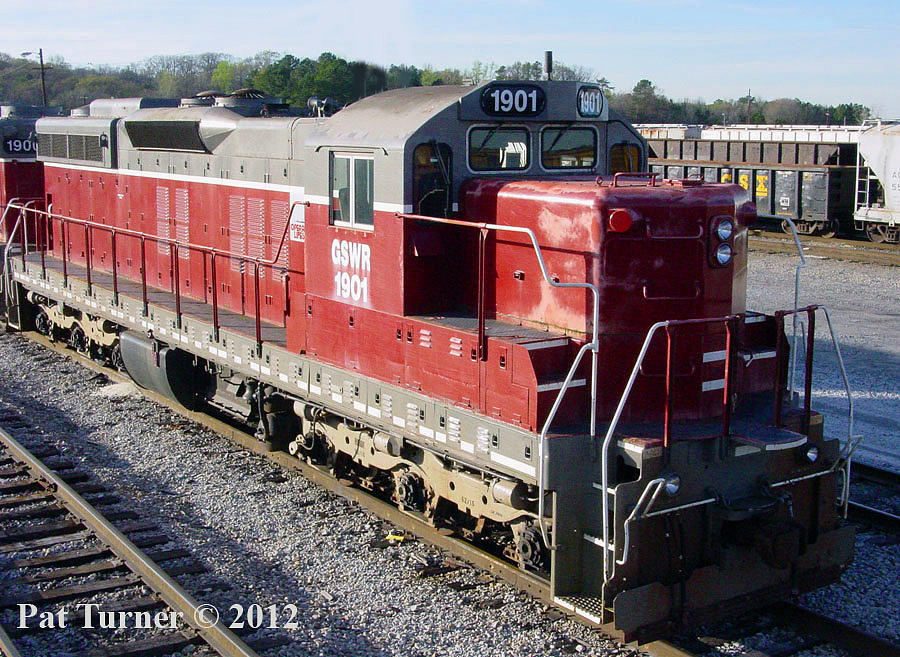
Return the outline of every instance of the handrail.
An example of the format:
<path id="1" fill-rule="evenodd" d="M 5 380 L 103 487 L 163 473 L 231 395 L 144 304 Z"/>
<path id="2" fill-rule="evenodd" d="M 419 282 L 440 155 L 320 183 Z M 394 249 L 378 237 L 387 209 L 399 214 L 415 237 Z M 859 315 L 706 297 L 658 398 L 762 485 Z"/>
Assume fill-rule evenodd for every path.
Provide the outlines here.
<path id="1" fill-rule="evenodd" d="M 608 428 L 601 447 L 601 470 L 603 541 L 604 546 L 608 546 L 610 538 L 609 515 L 609 448 L 621 417 L 651 343 L 658 330 L 665 329 L 667 333 L 667 381 L 664 438 L 664 449 L 669 446 L 669 415 L 671 411 L 671 399 L 670 382 L 672 354 L 670 328 L 682 325 L 692 325 L 719 322 L 724 322 L 726 326 L 726 362 L 725 385 L 723 391 L 723 401 L 726 410 L 723 416 L 723 431 L 728 431 L 730 422 L 729 401 L 729 373 L 731 362 L 730 353 L 733 348 L 730 324 L 741 316 L 729 315 L 724 317 L 710 318 L 700 318 L 684 320 L 669 320 L 657 322 L 649 328 L 634 365 Z M 609 549 L 604 549 L 603 558 L 604 587 L 602 593 L 605 597 L 605 585 L 610 579 Z"/>
<path id="2" fill-rule="evenodd" d="M 72 217 L 60 214 L 53 214 L 48 211 L 29 207 L 28 211 L 43 216 L 52 220 L 57 219 L 119 234 L 135 237 L 143 237 L 152 241 L 182 248 L 186 248 L 206 253 L 214 253 L 218 255 L 260 264 L 267 266 L 276 264 L 279 257 L 289 230 L 289 221 L 284 229 L 276 252 L 272 259 L 267 260 L 206 246 L 182 242 L 172 238 L 167 238 L 147 233 Z M 307 205 L 308 201 L 294 201 L 291 205 L 288 215 L 293 211 L 294 206 L 301 205 Z M 21 209 L 19 205 L 13 205 L 11 200 L 9 205 Z"/>
<path id="3" fill-rule="evenodd" d="M 19 214 L 14 225 L 7 238 L 7 242 L 4 250 L 3 263 L 3 292 L 7 307 L 10 305 L 10 283 L 11 283 L 9 266 L 10 254 L 14 241 L 14 236 L 21 230 L 23 233 L 22 241 L 20 245 L 22 251 L 23 263 L 27 249 L 27 221 L 25 218 L 29 211 L 33 212 L 36 210 L 28 206 L 41 200 L 36 198 L 25 201 L 25 206 L 18 205 L 18 202 L 23 200 L 17 197 L 8 202 L 0 219 L 0 223 L 5 223 L 7 214 L 11 208 L 15 208 L 19 210 Z"/>
<path id="4" fill-rule="evenodd" d="M 270 267 L 274 269 L 283 250 L 290 227 L 290 217 L 296 205 L 308 205 L 308 201 L 294 201 L 289 207 L 284 229 L 275 254 L 271 259 L 262 259 L 206 246 L 182 242 L 175 239 L 53 213 L 52 208 L 48 210 L 28 209 L 41 218 L 46 231 L 48 222 L 59 221 L 61 226 L 64 275 L 67 279 L 67 247 L 65 237 L 65 227 L 67 223 L 83 226 L 85 230 L 86 242 L 86 263 L 88 291 L 91 287 L 91 265 L 90 250 L 92 230 L 97 229 L 111 234 L 111 250 L 115 252 L 116 237 L 120 235 L 139 239 L 141 254 L 141 278 L 144 312 L 146 316 L 149 304 L 146 265 L 146 255 L 145 242 L 149 240 L 154 243 L 168 245 L 170 254 L 174 253 L 176 261 L 173 270 L 177 323 L 181 326 L 181 301 L 178 256 L 178 249 L 189 249 L 210 256 L 213 282 L 213 309 L 214 331 L 217 338 L 219 333 L 215 264 L 216 256 L 229 258 L 253 265 L 254 279 L 254 309 L 257 349 L 258 353 L 262 346 L 259 274 L 260 267 Z M 112 269 L 114 297 L 118 298 L 118 277 L 116 260 L 113 256 Z M 24 209 L 17 204 L 10 202 L 6 206 Z M 43 244 L 42 251 L 47 248 L 50 244 Z"/>
<path id="5" fill-rule="evenodd" d="M 809 416 L 811 411 L 812 361 L 815 325 L 814 314 L 818 309 L 824 312 L 839 365 L 848 401 L 848 440 L 835 462 L 828 471 L 844 470 L 844 475 L 840 503 L 846 511 L 849 494 L 849 473 L 852 456 L 863 436 L 853 436 L 854 422 L 854 402 L 839 344 L 836 338 L 828 307 L 820 305 L 813 305 L 808 307 L 776 312 L 775 316 L 782 326 L 784 315 L 796 315 L 805 312 L 810 316 L 807 343 L 804 410 L 805 414 L 805 431 L 808 431 Z M 601 450 L 601 477 L 603 517 L 604 575 L 604 589 L 615 571 L 615 564 L 610 565 L 609 498 L 609 447 L 628 398 L 653 338 L 659 329 L 666 328 L 667 334 L 672 326 L 680 324 L 694 324 L 716 321 L 726 321 L 726 327 L 741 316 L 733 315 L 719 318 L 665 321 L 655 323 L 650 327 L 606 434 Z M 645 512 L 652 506 L 662 487 L 658 484 L 659 478 L 649 481 L 641 497 L 625 522 L 623 557 L 615 562 L 622 566 L 627 558 L 629 523 L 636 519 L 636 515 L 652 484 L 658 486 Z M 775 379 L 776 392 L 775 425 L 780 425 L 780 378 L 776 370 Z M 726 355 L 725 413 L 729 413 L 728 396 L 728 356 Z M 667 355 L 667 381 L 671 368 L 671 350 Z M 727 341 L 726 354 L 732 350 L 729 329 Z M 779 327 L 777 353 L 781 351 L 781 331 Z M 727 417 L 722 419 L 727 432 Z M 776 355 L 776 369 L 781 359 Z M 669 392 L 667 388 L 667 406 L 669 403 Z M 665 431 L 668 437 L 668 426 Z"/>
<path id="6" fill-rule="evenodd" d="M 849 496 L 850 471 L 852 455 L 864 436 L 854 436 L 854 402 L 838 341 L 835 334 L 828 307 L 819 305 L 825 315 L 833 345 L 838 361 L 848 401 L 848 438 L 835 463 L 833 470 L 841 468 L 845 469 L 845 476 L 842 488 L 841 505 L 846 512 Z M 793 394 L 798 349 L 796 347 L 797 341 L 800 271 L 808 265 L 801 245 L 795 223 L 789 218 L 784 218 L 790 227 L 800 260 L 795 272 L 794 309 L 793 316 L 792 355 L 789 377 L 789 392 Z M 857 157 L 857 183 L 859 178 L 860 161 Z M 857 205 L 859 197 L 859 189 L 857 184 Z M 805 356 L 809 360 L 809 351 Z M 811 326 L 810 333 L 814 330 Z"/>
<path id="7" fill-rule="evenodd" d="M 469 221 L 404 213 L 395 213 L 400 218 L 486 230 L 513 232 L 527 235 L 535 252 L 544 280 L 553 287 L 590 289 L 593 295 L 592 341 L 582 346 L 571 366 L 541 430 L 538 448 L 538 524 L 543 541 L 552 550 L 556 546 L 551 544 L 544 520 L 546 466 L 545 461 L 547 435 L 556 413 L 584 355 L 589 348 L 592 352 L 592 371 L 590 425 L 590 433 L 593 441 L 596 437 L 597 387 L 599 340 L 599 289 L 595 285 L 585 282 L 559 283 L 550 276 L 543 256 L 543 252 L 535 234 L 530 228 Z M 481 329 L 484 320 L 483 309 L 480 302 L 479 325 Z"/>
<path id="8" fill-rule="evenodd" d="M 797 354 L 797 341 L 799 297 L 799 291 L 801 274 L 801 270 L 807 266 L 807 261 L 804 254 L 795 223 L 789 218 L 784 218 L 790 227 L 801 263 L 796 267 L 795 274 L 795 282 L 792 327 L 793 331 L 792 338 L 792 349 L 789 378 L 788 391 L 792 396 L 794 389 Z"/>
<path id="9" fill-rule="evenodd" d="M 667 483 L 667 479 L 663 477 L 658 477 L 648 482 L 634 507 L 625 521 L 623 525 L 624 529 L 623 542 L 623 553 L 620 559 L 615 558 L 610 579 L 614 576 L 616 564 L 623 565 L 627 562 L 629 554 L 630 534 L 630 527 L 633 521 L 637 519 L 638 513 L 645 501 L 652 487 L 656 486 L 652 495 L 647 503 L 641 516 L 645 515 L 651 509 Z"/>
<path id="10" fill-rule="evenodd" d="M 614 174 L 613 179 L 613 187 L 618 187 L 620 178 L 625 179 L 629 178 L 636 179 L 649 178 L 649 186 L 654 187 L 656 186 L 656 181 L 660 174 L 659 173 L 643 172 L 619 172 Z"/>

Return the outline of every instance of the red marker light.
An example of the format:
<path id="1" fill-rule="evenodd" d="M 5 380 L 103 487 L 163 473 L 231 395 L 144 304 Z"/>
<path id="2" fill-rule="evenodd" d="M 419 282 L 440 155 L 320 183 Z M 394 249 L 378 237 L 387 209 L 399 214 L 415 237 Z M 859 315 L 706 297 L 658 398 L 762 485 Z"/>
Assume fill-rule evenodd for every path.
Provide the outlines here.
<path id="1" fill-rule="evenodd" d="M 609 230 L 613 232 L 625 232 L 629 230 L 634 222 L 629 211 L 624 209 L 615 209 L 610 212 L 608 222 Z"/>

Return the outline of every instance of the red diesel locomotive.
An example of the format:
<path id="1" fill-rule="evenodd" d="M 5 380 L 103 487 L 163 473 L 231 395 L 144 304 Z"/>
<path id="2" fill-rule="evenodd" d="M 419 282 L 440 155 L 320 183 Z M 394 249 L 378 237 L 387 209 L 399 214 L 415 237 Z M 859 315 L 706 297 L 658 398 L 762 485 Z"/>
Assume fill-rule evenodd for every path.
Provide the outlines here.
<path id="1" fill-rule="evenodd" d="M 746 310 L 747 227 L 756 215 L 746 191 L 735 185 L 660 180 L 646 172 L 647 144 L 608 106 L 598 86 L 571 82 L 492 82 L 481 86 L 413 88 L 376 94 L 329 116 L 308 116 L 257 94 L 194 98 L 177 103 L 131 99 L 93 102 L 87 116 L 41 119 L 37 125 L 47 211 L 22 210 L 11 240 L 29 244 L 22 257 L 8 259 L 11 325 L 36 329 L 123 366 L 138 383 L 192 406 L 209 405 L 256 424 L 260 438 L 396 502 L 402 509 L 496 550 L 548 585 L 555 604 L 628 639 L 642 640 L 832 581 L 852 558 L 852 529 L 842 525 L 836 502 L 844 462 L 838 441 L 823 436 L 822 418 L 809 407 L 812 363 L 809 351 L 804 406 L 796 406 L 787 384 L 788 351 L 782 313 L 771 317 Z"/>

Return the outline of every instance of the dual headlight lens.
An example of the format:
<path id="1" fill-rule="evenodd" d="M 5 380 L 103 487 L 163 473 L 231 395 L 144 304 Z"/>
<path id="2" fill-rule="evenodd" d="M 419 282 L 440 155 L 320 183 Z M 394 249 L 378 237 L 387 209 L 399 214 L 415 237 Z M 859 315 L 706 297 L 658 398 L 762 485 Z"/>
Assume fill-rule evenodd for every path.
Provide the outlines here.
<path id="1" fill-rule="evenodd" d="M 725 265 L 729 263 L 733 256 L 733 248 L 728 244 L 723 243 L 718 246 L 715 253 L 717 261 L 720 265 Z"/>
<path id="2" fill-rule="evenodd" d="M 727 265 L 732 259 L 734 254 L 732 246 L 726 242 L 732 238 L 734 231 L 734 225 L 730 219 L 723 219 L 715 225 L 714 231 L 717 238 L 722 242 L 716 247 L 715 256 L 717 263 L 722 266 Z"/>
<path id="3" fill-rule="evenodd" d="M 731 221 L 726 218 L 718 223 L 716 229 L 716 233 L 719 239 L 723 241 L 729 240 L 732 236 L 733 232 L 733 225 Z"/>

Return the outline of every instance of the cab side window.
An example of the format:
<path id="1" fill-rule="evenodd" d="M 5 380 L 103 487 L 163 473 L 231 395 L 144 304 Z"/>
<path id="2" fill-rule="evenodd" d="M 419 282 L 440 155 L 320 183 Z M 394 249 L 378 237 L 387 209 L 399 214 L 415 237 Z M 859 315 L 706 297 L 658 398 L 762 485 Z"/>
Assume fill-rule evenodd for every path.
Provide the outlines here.
<path id="1" fill-rule="evenodd" d="M 641 164 L 641 150 L 638 145 L 631 143 L 624 142 L 613 145 L 610 149 L 609 154 L 609 172 L 611 176 L 616 173 L 639 172 Z"/>
<path id="2" fill-rule="evenodd" d="M 450 198 L 452 187 L 452 150 L 448 144 L 431 142 L 418 145 L 413 152 L 413 210 L 415 214 L 440 217 L 448 217 L 450 213 Z"/>
<path id="3" fill-rule="evenodd" d="M 331 154 L 331 187 L 330 191 L 331 211 L 331 224 L 365 228 L 374 227 L 374 158 L 368 155 L 354 154 Z"/>

